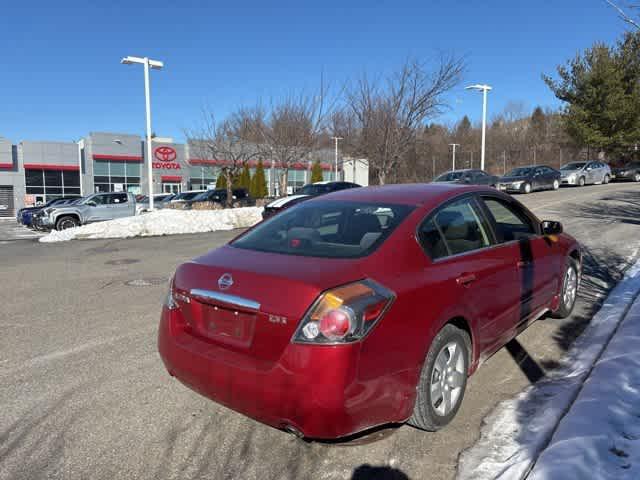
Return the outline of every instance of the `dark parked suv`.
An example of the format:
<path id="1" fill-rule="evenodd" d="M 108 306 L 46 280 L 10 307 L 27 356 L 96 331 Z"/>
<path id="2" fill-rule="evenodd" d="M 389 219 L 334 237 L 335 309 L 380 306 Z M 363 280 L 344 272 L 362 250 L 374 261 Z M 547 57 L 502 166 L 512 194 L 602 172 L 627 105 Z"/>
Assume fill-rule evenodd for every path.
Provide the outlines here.
<path id="1" fill-rule="evenodd" d="M 212 189 L 203 192 L 194 197 L 193 199 L 186 201 L 187 207 L 193 207 L 194 204 L 202 202 L 207 202 L 218 203 L 224 205 L 226 204 L 227 196 L 227 189 Z M 242 207 L 255 205 L 255 201 L 244 188 L 236 188 L 232 190 L 233 200 L 233 205 Z"/>

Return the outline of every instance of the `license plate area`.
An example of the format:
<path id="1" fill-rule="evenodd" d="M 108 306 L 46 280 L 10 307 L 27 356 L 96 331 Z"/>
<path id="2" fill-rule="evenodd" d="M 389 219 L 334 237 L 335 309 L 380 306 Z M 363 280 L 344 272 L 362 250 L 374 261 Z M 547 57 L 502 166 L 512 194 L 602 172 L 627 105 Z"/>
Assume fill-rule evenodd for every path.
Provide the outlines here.
<path id="1" fill-rule="evenodd" d="M 207 339 L 222 343 L 229 344 L 241 347 L 246 347 L 250 345 L 252 340 L 256 317 L 256 315 L 238 310 L 230 309 L 224 307 L 198 302 L 200 309 L 199 321 L 193 326 L 196 334 Z"/>

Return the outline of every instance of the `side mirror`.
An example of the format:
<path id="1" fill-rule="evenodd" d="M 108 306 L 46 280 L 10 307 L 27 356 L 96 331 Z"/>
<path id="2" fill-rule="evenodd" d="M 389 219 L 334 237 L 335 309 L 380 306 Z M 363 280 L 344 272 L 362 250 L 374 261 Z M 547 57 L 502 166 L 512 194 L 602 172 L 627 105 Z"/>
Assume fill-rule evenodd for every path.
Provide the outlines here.
<path id="1" fill-rule="evenodd" d="M 593 169 L 591 167 L 587 167 L 586 170 L 586 171 L 590 171 Z"/>
<path id="2" fill-rule="evenodd" d="M 95 207 L 98 205 L 93 201 L 89 201 L 85 203 L 85 204 L 89 206 Z"/>
<path id="3" fill-rule="evenodd" d="M 546 220 L 541 222 L 541 228 L 543 235 L 557 235 L 563 233 L 563 227 L 561 222 L 556 221 Z"/>
<path id="4" fill-rule="evenodd" d="M 463 183 L 469 183 L 471 182 L 471 178 L 469 177 L 465 177 L 463 181 L 465 182 Z"/>

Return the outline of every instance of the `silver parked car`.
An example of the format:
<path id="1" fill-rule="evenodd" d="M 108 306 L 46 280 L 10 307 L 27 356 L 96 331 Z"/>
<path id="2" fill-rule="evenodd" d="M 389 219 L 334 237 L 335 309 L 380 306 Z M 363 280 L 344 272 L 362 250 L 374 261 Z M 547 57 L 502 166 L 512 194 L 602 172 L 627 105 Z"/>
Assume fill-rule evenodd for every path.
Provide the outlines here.
<path id="1" fill-rule="evenodd" d="M 573 162 L 563 165 L 560 170 L 561 174 L 561 181 L 562 185 L 572 185 L 583 186 L 589 184 L 608 184 L 612 177 L 611 168 L 606 163 L 599 161 L 587 161 L 585 162 Z"/>
<path id="2" fill-rule="evenodd" d="M 153 196 L 155 209 L 161 209 L 165 207 L 176 195 L 171 193 L 164 193 L 160 194 L 154 194 Z M 143 196 L 138 196 L 136 200 L 136 214 L 140 214 L 149 210 L 149 197 L 145 195 Z"/>
<path id="3" fill-rule="evenodd" d="M 132 193 L 120 192 L 110 192 L 108 193 L 98 193 L 87 196 L 76 203 L 46 208 L 39 212 L 34 218 L 34 227 L 41 229 L 51 229 L 62 230 L 93 222 L 109 220 L 136 215 L 136 202 L 135 197 Z"/>

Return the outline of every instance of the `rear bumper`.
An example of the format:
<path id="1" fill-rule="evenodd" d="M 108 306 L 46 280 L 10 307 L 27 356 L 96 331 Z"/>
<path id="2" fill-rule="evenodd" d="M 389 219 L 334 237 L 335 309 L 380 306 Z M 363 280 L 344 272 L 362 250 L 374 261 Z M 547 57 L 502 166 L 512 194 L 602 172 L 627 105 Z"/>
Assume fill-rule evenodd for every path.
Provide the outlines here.
<path id="1" fill-rule="evenodd" d="M 177 324 L 176 313 L 163 307 L 159 330 L 158 346 L 160 355 L 169 373 L 190 388 L 215 401 L 245 415 L 277 428 L 293 427 L 308 438 L 329 439 L 343 437 L 381 424 L 404 421 L 410 416 L 415 398 L 406 392 L 415 392 L 415 385 L 407 385 L 407 373 L 391 375 L 362 381 L 358 381 L 358 362 L 361 352 L 361 343 L 337 346 L 312 346 L 289 343 L 277 362 L 263 361 L 184 333 Z"/>

